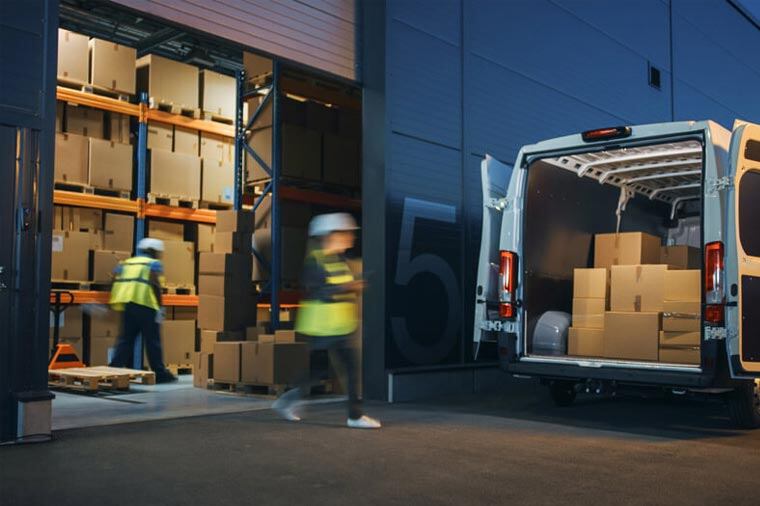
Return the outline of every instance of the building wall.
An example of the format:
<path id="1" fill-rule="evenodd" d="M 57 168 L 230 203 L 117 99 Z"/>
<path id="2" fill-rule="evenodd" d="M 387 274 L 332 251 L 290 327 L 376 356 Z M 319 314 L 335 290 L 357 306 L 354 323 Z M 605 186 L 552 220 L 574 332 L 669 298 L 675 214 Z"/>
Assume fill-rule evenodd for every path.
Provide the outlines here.
<path id="1" fill-rule="evenodd" d="M 715 119 L 729 129 L 735 117 L 760 122 L 760 101 L 753 97 L 760 88 L 760 62 L 755 51 L 760 45 L 760 30 L 725 0 L 642 0 L 612 3 L 605 0 L 387 0 L 385 18 L 386 116 L 385 131 L 386 238 L 385 261 L 386 320 L 375 339 L 385 339 L 385 362 L 388 370 L 422 365 L 462 363 L 473 359 L 470 346 L 481 215 L 480 161 L 487 152 L 510 165 L 522 145 L 595 127 L 689 119 Z M 647 80 L 650 64 L 661 71 L 661 89 L 654 89 Z"/>
<path id="2" fill-rule="evenodd" d="M 194 0 L 113 0 L 119 4 L 208 33 L 287 59 L 353 80 L 357 77 L 356 56 L 356 39 L 355 0 L 235 0 L 205 0 L 201 2 Z"/>

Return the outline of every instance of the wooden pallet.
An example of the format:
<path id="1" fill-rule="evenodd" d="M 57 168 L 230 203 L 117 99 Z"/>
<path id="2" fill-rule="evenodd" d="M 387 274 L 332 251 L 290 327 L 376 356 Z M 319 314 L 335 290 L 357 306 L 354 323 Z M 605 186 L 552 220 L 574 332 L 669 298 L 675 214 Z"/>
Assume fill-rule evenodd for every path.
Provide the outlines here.
<path id="1" fill-rule="evenodd" d="M 232 208 L 234 204 L 225 202 L 203 201 L 199 201 L 199 207 L 204 209 L 217 210 L 228 210 Z"/>
<path id="2" fill-rule="evenodd" d="M 133 95 L 128 93 L 108 89 L 90 84 L 84 84 L 72 81 L 68 81 L 64 79 L 59 79 L 58 84 L 63 87 L 77 90 L 83 92 L 115 99 L 124 102 L 130 102 Z"/>
<path id="3" fill-rule="evenodd" d="M 118 368 L 106 366 L 97 366 L 95 367 L 89 367 L 86 369 L 97 372 L 102 372 L 106 374 L 117 374 L 126 375 L 132 383 L 138 383 L 145 385 L 156 385 L 156 376 L 154 372 L 127 368 Z"/>
<path id="4" fill-rule="evenodd" d="M 100 390 L 129 390 L 130 378 L 129 374 L 92 370 L 93 368 L 86 368 L 76 368 L 49 370 L 48 375 L 48 381 L 50 386 L 60 388 L 92 392 Z"/>
<path id="5" fill-rule="evenodd" d="M 126 190 L 110 189 L 94 187 L 86 184 L 70 182 L 57 181 L 53 184 L 55 189 L 93 195 L 107 196 L 125 199 L 131 199 L 131 190 Z"/>
<path id="6" fill-rule="evenodd" d="M 211 121 L 229 125 L 234 125 L 234 118 L 231 118 L 220 115 L 219 114 L 207 111 L 201 111 L 201 119 L 207 121 Z"/>
<path id="7" fill-rule="evenodd" d="M 51 289 L 70 290 L 82 290 L 87 291 L 91 290 L 92 283 L 89 281 L 67 280 L 57 280 L 53 279 L 55 280 L 51 280 Z"/>
<path id="8" fill-rule="evenodd" d="M 175 375 L 184 375 L 193 373 L 193 364 L 166 364 L 165 368 Z"/>
<path id="9" fill-rule="evenodd" d="M 196 295 L 196 289 L 194 285 L 167 285 L 162 288 L 162 294 L 179 295 Z"/>
<path id="10" fill-rule="evenodd" d="M 162 194 L 148 193 L 147 198 L 148 203 L 153 204 L 193 209 L 198 209 L 199 205 L 199 200 L 195 199 L 190 199 L 186 197 L 165 195 Z"/>
<path id="11" fill-rule="evenodd" d="M 273 398 L 278 396 L 288 390 L 292 386 L 285 384 L 276 384 L 272 385 L 262 384 L 240 383 L 232 383 L 215 380 L 209 380 L 208 389 L 221 393 L 229 393 L 239 395 L 266 397 Z M 324 395 L 333 393 L 334 389 L 332 380 L 323 380 L 311 386 L 311 395 Z"/>
<path id="12" fill-rule="evenodd" d="M 149 97 L 149 108 L 167 112 L 172 114 L 186 116 L 195 119 L 201 119 L 201 110 L 198 108 L 190 108 L 185 106 L 164 101 L 155 97 Z"/>

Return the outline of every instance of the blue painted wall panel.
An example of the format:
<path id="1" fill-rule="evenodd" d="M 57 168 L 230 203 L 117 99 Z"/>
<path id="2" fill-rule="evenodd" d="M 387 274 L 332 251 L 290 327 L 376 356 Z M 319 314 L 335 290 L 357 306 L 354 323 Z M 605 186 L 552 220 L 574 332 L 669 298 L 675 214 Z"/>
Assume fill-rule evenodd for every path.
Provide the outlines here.
<path id="1" fill-rule="evenodd" d="M 390 0 L 389 5 L 389 13 L 391 18 L 401 21 L 417 29 L 444 40 L 458 47 L 461 43 L 460 16 L 461 4 L 459 0 L 419 0 L 415 1 L 403 0 Z"/>
<path id="2" fill-rule="evenodd" d="M 400 132 L 451 147 L 461 148 L 461 52 L 459 48 L 394 19 L 389 25 L 393 35 L 389 37 L 388 56 L 388 77 L 389 115 L 391 130 Z"/>

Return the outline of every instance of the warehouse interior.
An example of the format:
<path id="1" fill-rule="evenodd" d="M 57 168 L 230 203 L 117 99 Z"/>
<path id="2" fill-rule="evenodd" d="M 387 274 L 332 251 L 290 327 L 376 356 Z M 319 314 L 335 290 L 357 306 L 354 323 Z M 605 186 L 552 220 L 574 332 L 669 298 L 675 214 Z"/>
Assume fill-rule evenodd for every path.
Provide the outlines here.
<path id="1" fill-rule="evenodd" d="M 211 378 L 228 390 L 242 387 L 239 375 L 226 377 L 218 360 L 215 372 L 210 357 L 217 341 L 240 342 L 271 334 L 284 351 L 294 348 L 292 327 L 299 296 L 299 277 L 307 245 L 306 229 L 312 216 L 330 211 L 348 211 L 361 223 L 361 91 L 354 85 L 299 65 L 248 51 L 235 44 L 161 21 L 110 3 L 68 0 L 60 1 L 50 333 L 50 358 L 55 364 L 59 345 L 69 345 L 85 367 L 107 366 L 120 330 L 120 315 L 106 306 L 112 273 L 117 263 L 133 255 L 138 237 L 154 237 L 165 241 L 165 320 L 162 325 L 163 360 L 180 381 L 172 385 L 153 385 L 137 379 L 126 390 L 102 389 L 69 392 L 65 377 L 53 403 L 53 428 L 250 409 L 266 404 L 261 397 L 225 395 L 207 389 Z M 245 322 L 210 321 L 220 314 L 199 316 L 199 306 L 226 305 L 206 274 L 201 254 L 247 255 L 249 265 L 241 267 L 254 291 L 246 300 Z M 341 387 L 324 353 L 303 358 L 303 349 L 289 357 L 272 359 L 272 377 L 249 381 L 252 393 L 272 394 L 274 384 L 285 384 L 310 362 L 324 381 L 320 393 L 340 393 Z M 255 216 L 254 228 L 216 231 L 216 213 L 231 211 L 236 205 Z M 132 368 L 147 368 L 146 358 L 136 351 Z M 360 270 L 361 244 L 350 253 Z M 236 131 L 244 132 L 245 145 L 235 143 Z M 146 107 L 139 105 L 141 91 L 147 95 Z M 235 181 L 237 161 L 240 166 L 240 182 Z M 276 88 L 276 103 L 269 95 Z"/>

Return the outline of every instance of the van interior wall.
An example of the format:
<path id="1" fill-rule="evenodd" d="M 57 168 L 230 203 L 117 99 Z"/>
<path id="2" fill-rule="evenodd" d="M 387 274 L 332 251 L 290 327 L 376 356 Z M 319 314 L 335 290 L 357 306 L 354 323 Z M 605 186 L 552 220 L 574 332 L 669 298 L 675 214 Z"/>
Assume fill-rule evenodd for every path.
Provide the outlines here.
<path id="1" fill-rule="evenodd" d="M 616 211 L 620 194 L 620 188 L 608 184 L 600 185 L 596 180 L 579 177 L 574 173 L 541 161 L 535 161 L 528 169 L 523 246 L 524 302 L 528 317 L 527 342 L 531 343 L 534 326 L 541 314 L 549 310 L 572 312 L 573 268 L 593 267 L 594 234 L 615 232 L 617 224 Z M 646 232 L 666 239 L 668 235 L 667 223 L 670 212 L 670 205 L 638 195 L 629 201 L 621 221 L 621 232 L 634 231 Z"/>

